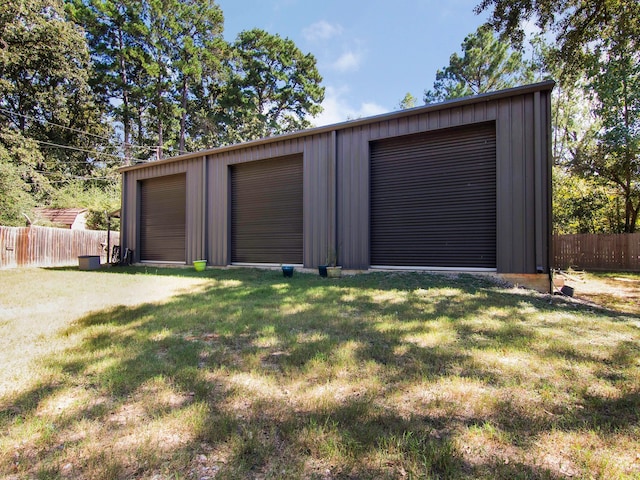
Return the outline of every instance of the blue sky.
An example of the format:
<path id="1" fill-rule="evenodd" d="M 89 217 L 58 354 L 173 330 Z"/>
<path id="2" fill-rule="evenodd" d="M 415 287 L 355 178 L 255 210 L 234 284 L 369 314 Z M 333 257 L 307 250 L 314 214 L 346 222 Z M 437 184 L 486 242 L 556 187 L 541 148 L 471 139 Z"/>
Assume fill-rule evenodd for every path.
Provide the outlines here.
<path id="1" fill-rule="evenodd" d="M 324 112 L 313 121 L 316 127 L 356 118 L 394 111 L 407 92 L 414 94 L 421 106 L 424 90 L 432 87 L 437 69 L 447 66 L 451 53 L 460 51 L 460 45 L 466 35 L 475 31 L 486 19 L 488 14 L 476 15 L 472 12 L 480 0 L 328 0 L 317 2 L 306 0 L 217 0 L 225 16 L 225 39 L 234 40 L 240 31 L 257 27 L 290 39 L 305 53 L 311 53 L 316 57 L 325 88 Z"/>

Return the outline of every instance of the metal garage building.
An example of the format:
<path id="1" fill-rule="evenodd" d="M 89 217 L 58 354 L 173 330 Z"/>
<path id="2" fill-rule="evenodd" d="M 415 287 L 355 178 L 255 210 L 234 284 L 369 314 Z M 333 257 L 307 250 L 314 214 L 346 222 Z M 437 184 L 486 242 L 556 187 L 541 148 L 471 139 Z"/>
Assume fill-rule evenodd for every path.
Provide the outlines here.
<path id="1" fill-rule="evenodd" d="M 135 262 L 187 263 L 206 258 L 209 265 L 290 263 L 312 268 L 324 263 L 328 252 L 335 249 L 339 264 L 348 269 L 389 267 L 491 271 L 502 273 L 545 273 L 550 268 L 551 198 L 551 92 L 555 83 L 551 81 L 382 115 L 123 168 L 121 247 L 133 249 Z"/>

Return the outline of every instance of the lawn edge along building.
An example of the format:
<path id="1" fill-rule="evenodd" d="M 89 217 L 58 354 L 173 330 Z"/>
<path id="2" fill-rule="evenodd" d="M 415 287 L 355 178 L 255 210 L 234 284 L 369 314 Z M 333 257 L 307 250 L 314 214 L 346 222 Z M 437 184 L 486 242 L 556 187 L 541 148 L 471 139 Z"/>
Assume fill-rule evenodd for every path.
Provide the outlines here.
<path id="1" fill-rule="evenodd" d="M 133 249 L 135 262 L 190 264 L 197 259 L 207 259 L 208 265 L 278 265 L 284 263 L 312 268 L 325 263 L 328 252 L 334 252 L 344 269 L 394 268 L 494 272 L 501 274 L 549 274 L 551 254 L 551 94 L 555 82 L 549 81 L 291 133 L 122 168 L 121 248 Z"/>

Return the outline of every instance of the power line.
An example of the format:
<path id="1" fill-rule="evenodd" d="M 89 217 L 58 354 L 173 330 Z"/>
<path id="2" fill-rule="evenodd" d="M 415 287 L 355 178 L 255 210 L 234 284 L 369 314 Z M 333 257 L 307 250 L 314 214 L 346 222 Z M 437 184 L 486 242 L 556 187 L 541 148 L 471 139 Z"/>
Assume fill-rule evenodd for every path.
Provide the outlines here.
<path id="1" fill-rule="evenodd" d="M 116 158 L 120 160 L 124 160 L 124 157 L 118 155 L 100 152 L 93 150 L 82 149 L 82 148 L 48 142 L 40 140 L 32 139 L 34 141 L 38 143 L 43 145 L 50 146 L 78 151 L 91 154 L 102 155 Z"/>
<path id="2" fill-rule="evenodd" d="M 108 138 L 78 129 L 71 127 L 66 126 L 53 122 L 46 120 L 41 120 L 35 117 L 19 113 L 0 107 L 0 112 L 10 115 L 13 115 L 29 119 L 38 122 L 42 122 L 85 135 L 94 137 L 112 143 L 113 139 Z M 155 152 L 158 147 L 156 146 L 149 146 L 128 144 L 124 142 L 114 142 L 126 147 L 137 148 L 143 148 Z"/>
<path id="3" fill-rule="evenodd" d="M 91 154 L 107 156 L 111 157 L 116 158 L 121 161 L 126 159 L 125 157 L 118 155 L 101 152 L 94 150 L 82 149 L 82 148 L 48 142 L 40 140 L 32 139 L 34 141 L 38 143 L 43 145 L 50 146 L 78 151 Z"/>
<path id="4" fill-rule="evenodd" d="M 67 172 L 55 171 L 45 171 L 43 172 L 38 172 L 38 174 L 46 176 L 66 175 L 70 177 L 76 177 L 84 179 L 108 179 L 112 178 L 114 179 L 120 176 L 116 174 L 109 176 L 105 174 L 99 177 L 93 176 L 83 175 L 79 175 Z"/>
<path id="5" fill-rule="evenodd" d="M 81 175 L 65 172 L 44 172 L 41 170 L 35 170 L 35 172 L 46 177 L 50 177 L 61 176 L 65 178 L 65 180 L 46 180 L 52 183 L 63 181 L 74 180 L 107 180 L 118 181 L 119 177 L 118 175 L 102 175 L 98 177 L 94 177 L 87 175 Z"/>
<path id="6" fill-rule="evenodd" d="M 47 183 L 50 184 L 64 183 L 69 182 L 75 180 L 89 181 L 93 180 L 112 181 L 117 181 L 117 179 L 113 177 L 98 177 L 76 176 L 69 176 L 68 178 L 60 180 L 47 180 Z M 28 184 L 35 184 L 39 182 L 29 181 Z"/>

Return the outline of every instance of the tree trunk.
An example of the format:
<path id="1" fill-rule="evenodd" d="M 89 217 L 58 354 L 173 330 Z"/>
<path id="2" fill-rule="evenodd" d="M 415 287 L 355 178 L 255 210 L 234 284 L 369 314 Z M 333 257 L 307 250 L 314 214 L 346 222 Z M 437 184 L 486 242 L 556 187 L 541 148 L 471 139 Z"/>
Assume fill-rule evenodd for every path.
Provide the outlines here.
<path id="1" fill-rule="evenodd" d="M 185 136 L 187 108 L 187 96 L 188 90 L 186 76 L 183 78 L 181 92 L 181 107 L 182 107 L 180 123 L 179 153 L 180 154 L 185 153 Z"/>
<path id="2" fill-rule="evenodd" d="M 631 218 L 630 230 L 629 233 L 635 233 L 636 231 L 637 219 L 638 221 L 638 215 L 640 211 L 640 203 L 638 203 L 637 207 L 633 210 Z"/>
<path id="3" fill-rule="evenodd" d="M 121 28 L 119 28 L 118 33 L 120 74 L 122 85 L 123 115 L 124 149 L 124 165 L 131 165 L 131 135 L 130 112 L 128 89 L 129 86 L 125 60 L 123 55 L 124 47 L 123 34 Z"/>

